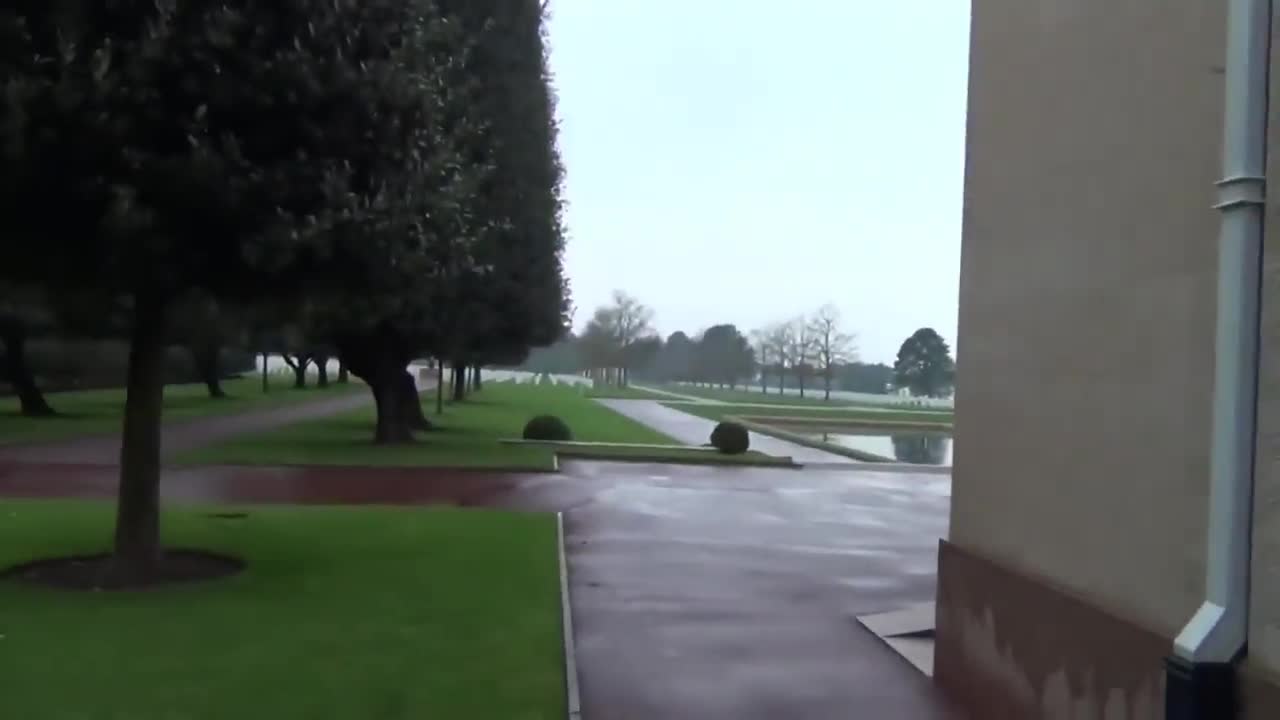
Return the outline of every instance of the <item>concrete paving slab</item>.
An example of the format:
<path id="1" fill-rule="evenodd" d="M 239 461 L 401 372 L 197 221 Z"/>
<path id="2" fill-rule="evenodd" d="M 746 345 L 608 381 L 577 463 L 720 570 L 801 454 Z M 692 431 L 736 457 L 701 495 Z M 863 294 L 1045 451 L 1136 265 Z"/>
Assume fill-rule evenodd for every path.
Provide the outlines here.
<path id="1" fill-rule="evenodd" d="M 924 633 L 935 629 L 936 604 L 931 602 L 913 604 L 897 610 L 857 617 L 858 622 L 881 638 Z"/>
<path id="2" fill-rule="evenodd" d="M 925 676 L 932 677 L 933 671 L 935 640 L 931 637 L 924 638 L 916 637 L 894 637 L 885 639 L 886 644 L 894 650 Z"/>

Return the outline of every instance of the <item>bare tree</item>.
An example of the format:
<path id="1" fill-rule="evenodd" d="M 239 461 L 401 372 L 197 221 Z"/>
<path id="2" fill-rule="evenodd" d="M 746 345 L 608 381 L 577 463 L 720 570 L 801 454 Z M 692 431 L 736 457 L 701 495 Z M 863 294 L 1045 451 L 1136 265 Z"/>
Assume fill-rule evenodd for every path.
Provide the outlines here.
<path id="1" fill-rule="evenodd" d="M 792 362 L 794 327 L 789 323 L 781 323 L 766 329 L 765 341 L 774 360 L 777 368 L 779 394 L 784 394 L 786 373 Z"/>
<path id="2" fill-rule="evenodd" d="M 813 337 L 815 358 L 824 381 L 824 400 L 829 401 L 834 370 L 838 365 L 855 359 L 856 353 L 853 336 L 840 331 L 841 312 L 833 305 L 828 304 L 821 307 L 808 323 L 809 334 Z"/>
<path id="3" fill-rule="evenodd" d="M 750 336 L 753 351 L 756 357 L 759 371 L 760 388 L 762 394 L 767 394 L 768 390 L 767 381 L 770 363 L 774 359 L 773 347 L 770 341 L 769 330 L 765 328 L 751 331 Z"/>
<path id="4" fill-rule="evenodd" d="M 612 300 L 614 304 L 597 309 L 588 326 L 588 333 L 601 336 L 607 342 L 609 353 L 608 367 L 618 369 L 618 384 L 624 386 L 628 384 L 632 350 L 635 344 L 656 334 L 652 326 L 653 311 L 634 298 L 621 291 L 614 291 Z"/>
<path id="5" fill-rule="evenodd" d="M 787 356 L 797 380 L 800 398 L 805 397 L 805 377 L 811 370 L 816 348 L 816 339 L 809 324 L 804 317 L 800 316 L 785 324 L 789 328 Z"/>

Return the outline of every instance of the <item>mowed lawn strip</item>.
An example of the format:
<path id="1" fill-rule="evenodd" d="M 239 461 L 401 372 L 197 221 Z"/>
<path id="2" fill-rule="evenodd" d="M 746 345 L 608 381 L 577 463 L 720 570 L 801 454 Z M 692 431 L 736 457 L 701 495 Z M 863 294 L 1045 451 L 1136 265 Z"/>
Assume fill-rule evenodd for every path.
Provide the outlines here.
<path id="1" fill-rule="evenodd" d="M 790 391 L 784 394 L 778 392 L 775 387 L 770 387 L 767 393 L 760 392 L 758 386 L 748 388 L 734 389 L 676 384 L 665 384 L 661 389 L 678 394 L 732 403 L 777 404 L 781 405 L 835 407 L 887 407 L 869 401 L 834 397 L 824 401 L 822 387 L 806 387 L 806 395 L 802 397 Z"/>
<path id="2" fill-rule="evenodd" d="M 878 422 L 938 424 L 950 424 L 954 415 L 949 412 L 896 410 L 878 410 L 859 407 L 848 407 L 824 409 L 799 406 L 765 406 L 722 404 L 703 404 L 688 402 L 668 402 L 663 404 L 670 408 L 701 417 L 717 421 L 729 417 L 761 418 L 764 423 L 769 418 L 785 419 L 789 418 L 830 420 L 834 423 L 847 422 L 874 425 Z"/>
<path id="3" fill-rule="evenodd" d="M 211 582 L 126 593 L 57 591 L 0 579 L 0 673 L 5 717 L 51 720 L 223 720 L 230 718 L 321 720 L 440 718 L 547 719 L 565 717 L 555 520 L 554 516 L 450 509 L 250 507 L 244 520 L 210 519 L 195 507 L 167 512 L 163 522 L 165 545 L 234 554 L 248 563 L 243 574 Z M 0 502 L 0 568 L 45 557 L 104 551 L 112 526 L 113 508 L 107 504 L 60 502 Z"/>
<path id="4" fill-rule="evenodd" d="M 0 397 L 0 444 L 54 441 L 71 437 L 114 433 L 120 431 L 125 395 L 123 388 L 48 393 L 46 398 L 59 415 L 43 418 L 28 418 L 20 415 L 17 397 Z M 204 384 L 180 384 L 166 386 L 164 393 L 164 421 L 170 421 L 238 413 L 271 406 L 313 401 L 351 392 L 368 392 L 367 388 L 358 383 L 333 384 L 324 389 L 311 387 L 299 390 L 290 387 L 292 381 L 279 377 L 272 378 L 273 385 L 267 393 L 262 393 L 260 377 L 246 377 L 225 381 L 222 386 L 229 397 L 214 399 L 210 397 Z"/>
<path id="5" fill-rule="evenodd" d="M 527 421 L 540 414 L 557 415 L 569 425 L 576 440 L 605 443 L 679 444 L 671 438 L 586 398 L 580 390 L 564 386 L 491 382 L 464 401 L 447 405 L 444 415 L 435 415 L 431 396 L 421 399 L 436 430 L 418 434 L 417 443 L 394 446 L 375 446 L 372 441 L 375 414 L 372 407 L 329 418 L 304 422 L 259 435 L 239 438 L 179 456 L 178 462 L 204 464 L 406 466 L 509 469 L 514 470 L 550 470 L 555 468 L 554 450 L 548 447 L 501 443 L 505 439 L 519 438 Z"/>

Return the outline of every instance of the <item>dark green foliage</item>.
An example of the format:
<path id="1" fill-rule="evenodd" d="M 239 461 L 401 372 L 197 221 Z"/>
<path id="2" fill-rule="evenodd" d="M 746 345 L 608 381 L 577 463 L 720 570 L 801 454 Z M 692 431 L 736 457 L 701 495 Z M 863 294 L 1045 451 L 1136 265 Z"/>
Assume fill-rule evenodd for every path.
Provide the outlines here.
<path id="1" fill-rule="evenodd" d="M 935 397 L 950 391 L 954 382 L 954 362 L 951 357 L 949 346 L 936 331 L 930 328 L 923 328 L 917 331 L 901 345 L 894 367 L 894 380 L 898 387 L 907 388 L 915 395 Z"/>
<path id="2" fill-rule="evenodd" d="M 694 380 L 717 383 L 734 387 L 742 379 L 751 377 L 755 368 L 755 357 L 749 341 L 733 324 L 721 324 L 709 328 L 697 342 L 694 351 L 694 363 L 695 375 Z"/>
<path id="3" fill-rule="evenodd" d="M 656 359 L 654 370 L 655 378 L 662 381 L 693 379 L 695 358 L 697 349 L 694 342 L 683 332 L 677 331 L 669 336 Z"/>
<path id="4" fill-rule="evenodd" d="M 894 370 L 889 366 L 877 363 L 873 364 L 854 362 L 837 367 L 836 374 L 839 389 L 846 391 L 879 394 L 885 393 L 894 380 Z"/>
<path id="5" fill-rule="evenodd" d="M 62 339 L 54 337 L 39 337 L 28 342 L 26 357 L 33 374 L 46 392 L 112 388 L 123 387 L 126 378 L 128 351 L 127 343 L 117 340 Z M 205 379 L 187 348 L 170 346 L 165 353 L 164 368 L 164 380 L 167 384 L 201 382 Z M 238 348 L 226 348 L 220 354 L 220 380 L 255 371 L 255 359 L 245 350 Z"/>
<path id="6" fill-rule="evenodd" d="M 541 415 L 532 419 L 525 425 L 522 435 L 523 439 L 530 440 L 566 442 L 573 439 L 572 432 L 566 423 L 558 417 L 549 415 Z"/>
<path id="7" fill-rule="evenodd" d="M 90 324 L 108 317 L 130 346 L 116 547 L 121 572 L 147 574 L 158 557 L 159 423 L 166 348 L 175 340 L 200 346 L 196 358 L 216 369 L 222 351 L 206 338 L 174 338 L 176 311 L 192 290 L 219 307 L 270 304 L 307 328 L 308 352 L 337 350 L 350 371 L 368 380 L 378 404 L 377 441 L 400 443 L 425 424 L 406 362 L 427 350 L 515 357 L 531 342 L 552 342 L 562 331 L 567 292 L 561 274 L 560 175 L 542 35 L 541 5 L 535 0 L 467 2 L 459 0 L 283 0 L 274 3 L 60 2 L 21 0 L 0 11 L 0 214 L 7 220 L 0 281 L 20 282 L 44 295 L 83 298 Z"/>
<path id="8" fill-rule="evenodd" d="M 343 363 L 381 395 L 377 439 L 392 443 L 409 439 L 405 430 L 391 422 L 401 404 L 390 389 L 408 361 L 423 354 L 442 357 L 457 367 L 521 361 L 530 346 L 551 343 L 563 334 L 568 294 L 561 269 L 560 164 L 556 153 L 553 100 L 546 73 L 541 6 L 532 0 L 439 1 L 421 5 L 437 18 L 440 32 L 422 46 L 417 59 L 433 87 L 444 88 L 426 118 L 431 125 L 428 172 L 410 176 L 397 207 L 408 225 L 394 222 L 353 227 L 352 234 L 375 245 L 399 243 L 405 234 L 416 239 L 395 263 L 377 267 L 375 291 L 330 296 L 321 311 Z"/>
<path id="9" fill-rule="evenodd" d="M 710 439 L 711 445 L 724 454 L 736 455 L 746 453 L 749 448 L 749 432 L 744 426 L 738 423 L 729 421 L 724 421 L 717 424 L 713 430 Z"/>

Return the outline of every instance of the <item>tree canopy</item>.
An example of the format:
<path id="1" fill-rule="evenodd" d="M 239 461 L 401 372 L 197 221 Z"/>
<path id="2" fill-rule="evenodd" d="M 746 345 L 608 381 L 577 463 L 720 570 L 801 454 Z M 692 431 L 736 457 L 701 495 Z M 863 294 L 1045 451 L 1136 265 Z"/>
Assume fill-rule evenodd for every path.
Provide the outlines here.
<path id="1" fill-rule="evenodd" d="M 375 440 L 406 443 L 422 424 L 416 386 L 404 368 L 416 356 L 431 354 L 473 362 L 523 355 L 531 345 L 552 343 L 563 333 L 568 293 L 561 268 L 560 165 L 555 145 L 554 100 L 546 68 L 542 6 L 535 0 L 314 0 L 112 3 L 18 0 L 0 13 L 0 208 L 7 220 L 0 286 L 39 299 L 71 293 L 123 320 L 118 331 L 130 344 L 115 551 L 117 573 L 139 577 L 154 572 L 160 558 L 157 520 L 163 353 L 170 342 L 188 342 L 216 359 L 216 336 L 174 331 L 229 307 L 254 316 L 264 307 L 280 326 L 304 328 L 305 344 L 336 350 L 344 365 L 368 382 L 378 406 Z"/>
<path id="2" fill-rule="evenodd" d="M 894 368 L 895 383 L 901 388 L 906 388 L 914 395 L 937 397 L 949 392 L 954 382 L 954 365 L 949 346 L 933 328 L 921 328 L 904 341 L 898 353 Z"/>

